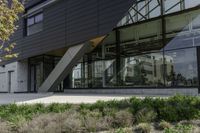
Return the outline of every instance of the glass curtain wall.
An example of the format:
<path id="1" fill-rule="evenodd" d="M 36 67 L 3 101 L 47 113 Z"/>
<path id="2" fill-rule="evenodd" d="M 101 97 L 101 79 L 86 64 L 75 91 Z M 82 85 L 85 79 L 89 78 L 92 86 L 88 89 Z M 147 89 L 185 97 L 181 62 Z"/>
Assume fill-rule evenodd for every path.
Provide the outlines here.
<path id="1" fill-rule="evenodd" d="M 199 83 L 198 78 L 197 51 L 197 47 L 200 46 L 200 9 L 175 15 L 164 16 L 165 28 L 163 31 L 163 20 L 160 18 L 130 25 L 130 26 L 121 27 L 115 30 L 105 39 L 103 43 L 99 46 L 91 53 L 87 54 L 73 70 L 72 75 L 72 88 L 110 88 L 114 87 L 125 88 L 154 87 L 197 87 Z"/>
<path id="2" fill-rule="evenodd" d="M 197 68 L 197 57 L 196 48 L 188 48 L 186 49 L 174 50 L 165 52 L 166 64 L 171 64 L 171 66 L 170 67 L 166 67 L 166 86 L 172 87 L 181 86 L 197 86 L 198 84 L 198 78 L 197 73 L 198 75 Z"/>

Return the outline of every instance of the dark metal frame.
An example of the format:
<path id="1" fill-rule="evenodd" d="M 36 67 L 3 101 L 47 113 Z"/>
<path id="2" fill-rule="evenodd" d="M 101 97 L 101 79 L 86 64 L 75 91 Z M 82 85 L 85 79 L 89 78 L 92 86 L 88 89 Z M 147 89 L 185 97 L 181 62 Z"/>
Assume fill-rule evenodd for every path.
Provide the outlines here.
<path id="1" fill-rule="evenodd" d="M 171 5 L 170 6 L 169 8 L 165 9 L 165 2 L 169 0 L 166 0 L 137 0 L 137 1 L 129 10 L 126 16 L 125 15 L 126 22 L 120 25 L 125 25 L 138 22 L 145 20 L 147 20 L 151 18 L 150 15 L 151 13 L 159 8 L 160 8 L 160 15 L 158 16 L 162 16 L 168 14 L 168 12 L 172 11 L 175 7 L 179 6 L 180 8 L 181 9 L 177 12 L 182 11 L 186 9 L 185 4 L 185 0 L 180 0 L 175 3 Z M 157 2 L 155 6 L 151 9 L 150 8 L 150 4 L 153 4 L 151 3 L 156 1 Z M 138 5 L 142 4 L 143 3 L 145 4 L 141 7 Z M 145 13 L 144 15 L 141 11 L 144 11 Z M 134 12 L 133 16 L 132 14 L 131 16 L 131 12 Z M 141 17 L 140 19 L 138 18 Z"/>
<path id="2" fill-rule="evenodd" d="M 200 80 L 200 47 L 198 47 L 196 48 L 197 52 L 197 66 L 198 70 L 197 68 L 198 74 L 199 79 L 197 80 L 199 80 L 199 83 L 198 90 L 200 95 L 200 82 L 199 78 Z"/>
<path id="3" fill-rule="evenodd" d="M 120 42 L 120 31 L 118 30 L 116 30 L 116 61 L 115 68 L 116 66 L 115 70 L 116 68 L 115 76 L 116 74 L 116 82 L 119 86 L 120 84 L 120 79 L 121 81 L 120 77 L 122 76 L 117 75 L 120 73 L 121 67 L 121 57 Z"/>

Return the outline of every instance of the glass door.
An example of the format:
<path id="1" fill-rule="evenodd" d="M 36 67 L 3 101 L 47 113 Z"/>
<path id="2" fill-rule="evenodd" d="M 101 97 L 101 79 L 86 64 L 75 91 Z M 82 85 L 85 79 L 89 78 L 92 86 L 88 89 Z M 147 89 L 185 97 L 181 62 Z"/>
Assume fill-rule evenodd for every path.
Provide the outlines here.
<path id="1" fill-rule="evenodd" d="M 30 81 L 31 85 L 31 92 L 37 92 L 38 89 L 41 85 L 43 81 L 43 76 L 42 67 L 42 63 L 38 63 L 38 64 L 31 65 L 30 70 L 31 71 L 30 74 L 31 74 L 30 79 L 31 83 Z"/>

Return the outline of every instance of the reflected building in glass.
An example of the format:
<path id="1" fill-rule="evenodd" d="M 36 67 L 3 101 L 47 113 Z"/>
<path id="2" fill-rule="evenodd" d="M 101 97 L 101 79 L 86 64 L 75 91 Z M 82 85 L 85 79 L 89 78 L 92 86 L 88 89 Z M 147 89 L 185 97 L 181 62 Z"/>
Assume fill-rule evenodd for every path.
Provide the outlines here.
<path id="1" fill-rule="evenodd" d="M 160 5 L 156 7 L 157 2 L 154 0 L 150 3 L 143 1 L 141 1 L 134 5 L 134 9 L 130 9 L 129 13 L 107 37 L 94 51 L 84 56 L 73 70 L 71 76 L 72 88 L 148 88 L 192 88 L 199 87 L 198 73 L 199 67 L 198 58 L 199 60 L 200 32 L 200 10 L 197 5 L 200 4 L 199 1 L 189 2 L 191 1 L 174 1 L 166 0 L 162 11 Z"/>

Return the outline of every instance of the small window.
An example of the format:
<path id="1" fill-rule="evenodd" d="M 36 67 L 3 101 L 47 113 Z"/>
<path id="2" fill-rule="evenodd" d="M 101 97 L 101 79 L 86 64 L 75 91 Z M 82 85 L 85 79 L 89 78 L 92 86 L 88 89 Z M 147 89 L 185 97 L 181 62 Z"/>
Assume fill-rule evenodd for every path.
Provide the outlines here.
<path id="1" fill-rule="evenodd" d="M 30 16 L 27 18 L 27 28 L 26 26 L 27 33 L 26 31 L 27 35 L 27 36 L 37 33 L 43 30 L 43 22 L 42 24 L 43 20 L 43 13 L 37 13 L 37 14 Z"/>
<path id="2" fill-rule="evenodd" d="M 28 18 L 27 22 L 27 26 L 30 26 L 34 24 L 34 18 Z"/>
<path id="3" fill-rule="evenodd" d="M 39 23 L 39 22 L 43 21 L 43 14 L 42 13 L 35 16 L 35 23 Z"/>

